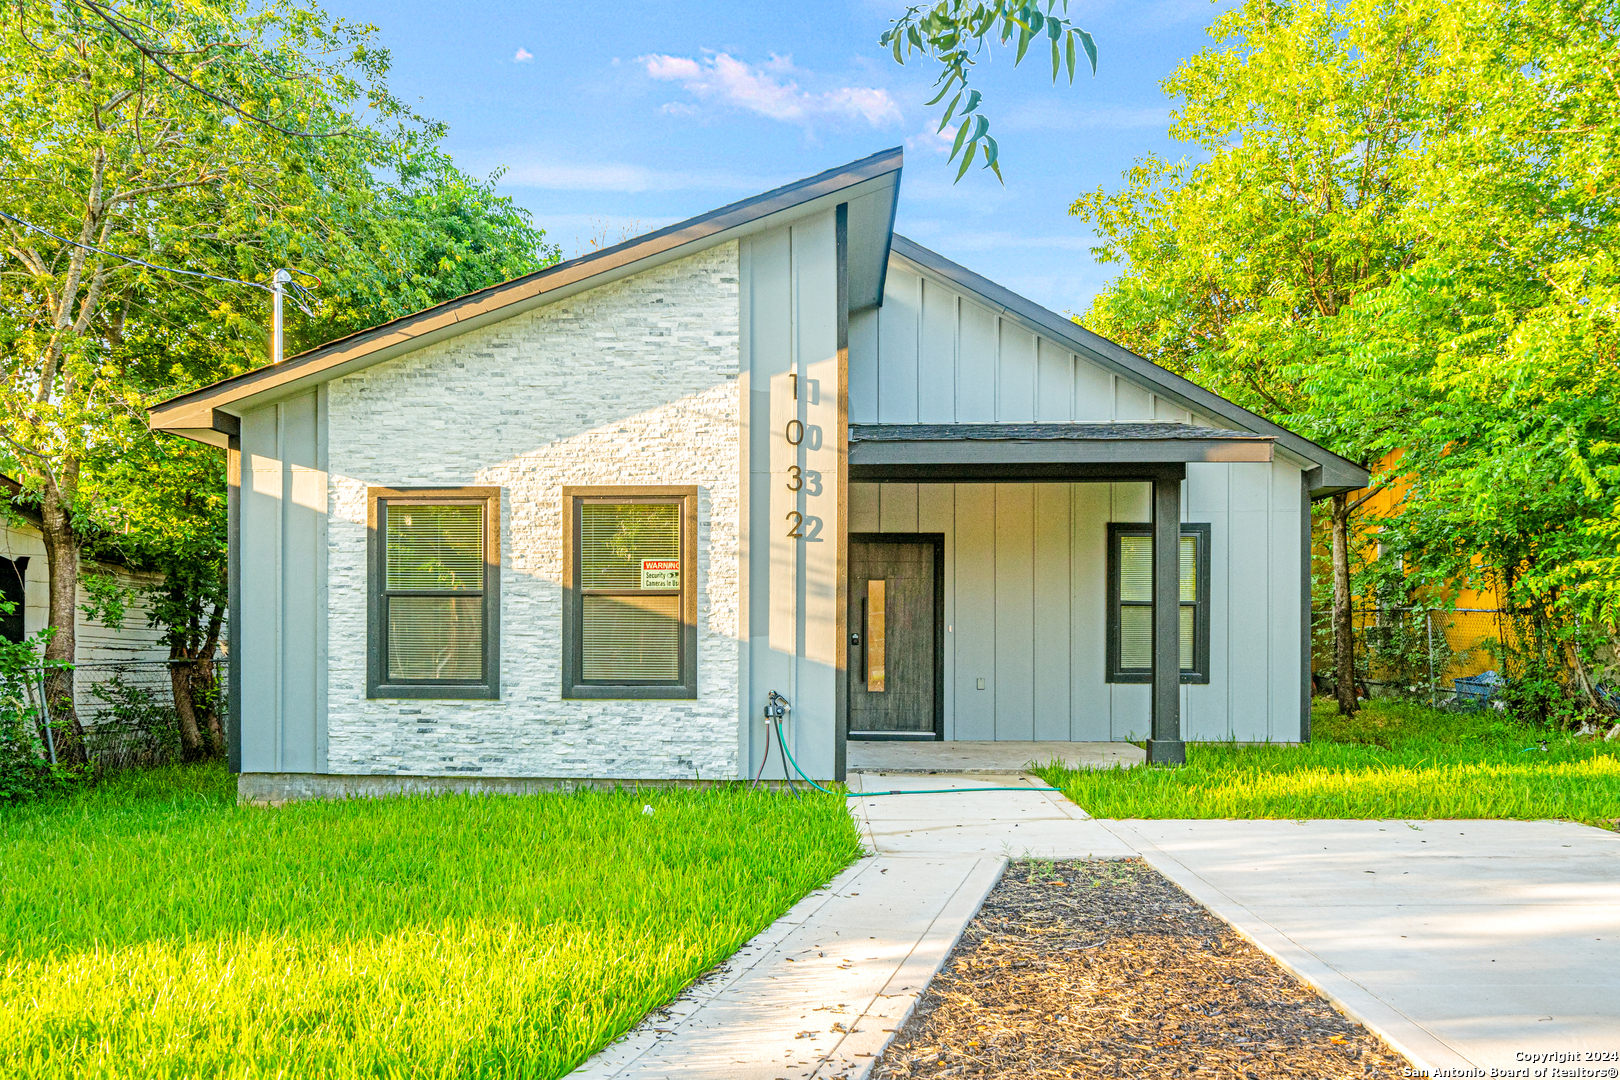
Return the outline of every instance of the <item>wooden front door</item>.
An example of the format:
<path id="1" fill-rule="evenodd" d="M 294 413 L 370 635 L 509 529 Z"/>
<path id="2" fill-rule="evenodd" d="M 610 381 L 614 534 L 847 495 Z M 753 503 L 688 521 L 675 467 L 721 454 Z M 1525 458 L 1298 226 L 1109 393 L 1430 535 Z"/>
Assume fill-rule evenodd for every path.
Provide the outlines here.
<path id="1" fill-rule="evenodd" d="M 938 652 L 936 546 L 931 540 L 878 540 L 870 537 L 851 541 L 849 549 L 850 585 L 849 732 L 850 738 L 937 739 Z"/>

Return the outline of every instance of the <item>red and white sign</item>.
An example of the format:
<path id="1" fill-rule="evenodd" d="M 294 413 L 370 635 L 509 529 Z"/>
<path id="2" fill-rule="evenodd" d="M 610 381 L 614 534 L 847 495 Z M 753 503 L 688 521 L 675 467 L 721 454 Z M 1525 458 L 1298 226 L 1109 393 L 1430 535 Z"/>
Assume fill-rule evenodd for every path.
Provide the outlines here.
<path id="1" fill-rule="evenodd" d="M 680 560 L 642 560 L 641 565 L 641 589 L 680 589 Z"/>

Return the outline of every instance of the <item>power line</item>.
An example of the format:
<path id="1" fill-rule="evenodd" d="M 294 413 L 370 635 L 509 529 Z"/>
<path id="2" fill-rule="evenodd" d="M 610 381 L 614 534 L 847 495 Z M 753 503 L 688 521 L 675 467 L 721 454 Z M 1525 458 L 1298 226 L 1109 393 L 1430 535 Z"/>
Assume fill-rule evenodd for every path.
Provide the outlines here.
<path id="1" fill-rule="evenodd" d="M 260 282 L 252 282 L 191 270 L 160 265 L 137 258 L 116 253 L 68 238 L 6 212 L 0 210 L 0 217 L 64 244 L 83 249 L 110 258 L 162 272 L 183 275 L 259 289 L 274 294 L 276 290 L 270 285 Z M 285 282 L 295 291 L 294 303 L 308 315 L 314 318 L 314 312 L 304 305 L 298 297 L 307 296 L 313 300 L 313 292 L 294 281 Z M 319 281 L 321 280 L 315 275 L 300 270 L 296 272 Z"/>
<path id="2" fill-rule="evenodd" d="M 280 133 L 295 137 L 318 138 L 337 138 L 355 136 L 360 134 L 351 130 L 326 133 L 299 131 L 282 127 L 263 117 L 258 116 L 221 96 L 212 92 L 184 77 L 157 58 L 158 50 L 137 39 L 106 10 L 90 0 L 73 0 L 80 6 L 92 12 L 108 24 L 115 32 L 126 40 L 158 68 L 183 85 L 238 114 L 243 117 Z"/>

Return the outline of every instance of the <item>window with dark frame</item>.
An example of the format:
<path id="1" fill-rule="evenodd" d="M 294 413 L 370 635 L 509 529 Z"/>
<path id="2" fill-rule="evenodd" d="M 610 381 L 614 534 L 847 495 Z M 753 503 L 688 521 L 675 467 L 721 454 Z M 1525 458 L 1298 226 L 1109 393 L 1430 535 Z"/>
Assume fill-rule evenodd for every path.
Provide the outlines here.
<path id="1" fill-rule="evenodd" d="M 1111 523 L 1108 528 L 1108 576 L 1107 681 L 1115 683 L 1143 683 L 1151 681 L 1152 639 L 1152 525 Z M 1210 524 L 1204 523 L 1182 524 L 1179 555 L 1180 577 L 1178 637 L 1180 642 L 1181 683 L 1209 683 L 1209 564 Z"/>
<path id="2" fill-rule="evenodd" d="M 371 513 L 369 697 L 498 698 L 499 488 L 370 490 Z"/>
<path id="3" fill-rule="evenodd" d="M 697 488 L 676 488 L 565 488 L 568 596 L 565 602 L 563 696 L 576 698 L 607 697 L 696 698 L 696 666 L 694 542 Z"/>
<path id="4" fill-rule="evenodd" d="M 10 613 L 0 610 L 0 640 L 16 643 L 22 642 L 25 637 L 26 575 L 29 558 L 25 556 L 13 559 L 0 557 L 0 600 L 12 605 Z"/>

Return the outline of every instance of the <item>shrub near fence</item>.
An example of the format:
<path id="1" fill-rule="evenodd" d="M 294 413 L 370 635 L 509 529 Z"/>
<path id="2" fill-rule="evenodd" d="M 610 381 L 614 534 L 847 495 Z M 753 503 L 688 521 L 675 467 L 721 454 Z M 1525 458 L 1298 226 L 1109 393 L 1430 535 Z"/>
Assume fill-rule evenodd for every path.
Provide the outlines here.
<path id="1" fill-rule="evenodd" d="M 1524 637 L 1517 624 L 1522 617 L 1500 609 L 1431 609 L 1394 608 L 1381 610 L 1355 610 L 1352 621 L 1356 675 L 1359 686 L 1371 693 L 1389 693 L 1440 704 L 1452 699 L 1456 679 L 1472 677 L 1503 666 L 1496 653 L 1502 641 L 1513 643 Z M 1312 612 L 1312 672 L 1318 681 L 1330 685 L 1335 676 L 1331 612 Z"/>
<path id="2" fill-rule="evenodd" d="M 74 664 L 77 693 L 76 713 L 85 732 L 87 754 L 97 769 L 115 769 L 161 765 L 182 760 L 182 746 L 170 672 L 171 664 L 188 661 L 122 660 Z M 32 769 L 55 764 L 51 733 L 37 723 L 43 671 L 34 656 L 30 665 L 17 667 L 0 702 L 0 772 L 22 775 Z M 224 701 L 225 664 L 217 664 L 219 701 Z M 0 791 L 0 801 L 24 795 L 20 788 L 10 796 Z"/>
<path id="3" fill-rule="evenodd" d="M 1615 684 L 1616 661 L 1611 653 L 1567 641 L 1567 627 L 1559 627 L 1543 615 L 1500 609 L 1419 609 L 1356 610 L 1352 623 L 1357 692 L 1372 696 L 1393 695 L 1445 707 L 1480 708 L 1488 702 L 1522 720 L 1588 732 L 1613 727 L 1620 718 L 1620 687 Z M 1330 613 L 1312 613 L 1312 675 L 1320 691 L 1330 691 L 1336 676 Z M 1576 648 L 1581 648 L 1585 667 L 1576 664 Z"/>
<path id="4" fill-rule="evenodd" d="M 81 701 L 88 695 L 93 703 L 79 706 L 79 717 L 85 729 L 91 758 L 102 768 L 121 768 L 164 764 L 181 760 L 182 746 L 170 672 L 172 664 L 190 661 L 126 660 L 75 665 Z M 219 702 L 224 702 L 226 665 L 217 663 Z"/>

